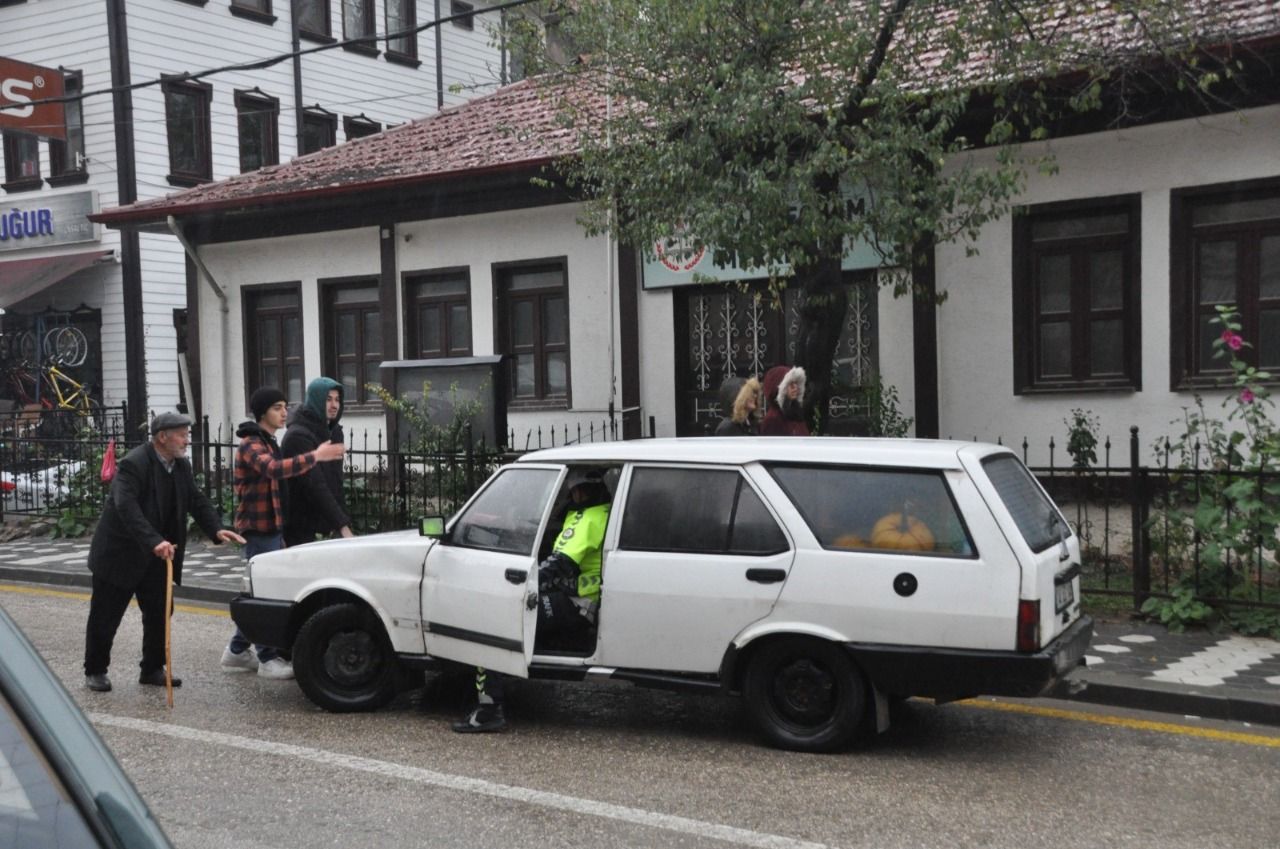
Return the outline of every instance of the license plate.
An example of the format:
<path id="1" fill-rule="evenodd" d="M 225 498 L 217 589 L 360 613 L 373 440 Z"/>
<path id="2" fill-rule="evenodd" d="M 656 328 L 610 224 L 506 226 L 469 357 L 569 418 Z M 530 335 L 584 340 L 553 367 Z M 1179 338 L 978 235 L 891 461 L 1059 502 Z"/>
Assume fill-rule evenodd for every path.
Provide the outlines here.
<path id="1" fill-rule="evenodd" d="M 1055 612 L 1061 612 L 1067 609 L 1075 603 L 1074 580 L 1068 580 L 1061 583 L 1055 583 Z"/>

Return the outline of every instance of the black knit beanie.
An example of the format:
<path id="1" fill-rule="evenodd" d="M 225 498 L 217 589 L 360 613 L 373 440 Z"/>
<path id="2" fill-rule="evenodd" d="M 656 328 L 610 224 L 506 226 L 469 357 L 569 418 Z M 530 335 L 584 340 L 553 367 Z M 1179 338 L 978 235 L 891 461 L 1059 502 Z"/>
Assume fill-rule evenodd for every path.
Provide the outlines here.
<path id="1" fill-rule="evenodd" d="M 255 421 L 260 421 L 266 413 L 272 406 L 281 401 L 287 401 L 287 396 L 278 389 L 271 387 L 264 387 L 255 391 L 250 398 L 249 406 Z"/>

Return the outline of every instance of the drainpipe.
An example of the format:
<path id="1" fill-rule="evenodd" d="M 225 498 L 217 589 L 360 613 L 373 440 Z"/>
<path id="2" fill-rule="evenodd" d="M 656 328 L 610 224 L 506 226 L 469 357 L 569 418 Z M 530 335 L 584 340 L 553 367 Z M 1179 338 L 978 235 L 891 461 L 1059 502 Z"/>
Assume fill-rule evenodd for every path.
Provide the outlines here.
<path id="1" fill-rule="evenodd" d="M 294 0 L 291 4 L 291 40 L 294 101 L 295 133 L 295 156 L 301 155 L 303 151 L 304 140 L 303 117 L 303 95 L 301 46 L 300 39 L 299 6 L 298 0 Z"/>
<path id="2" fill-rule="evenodd" d="M 230 423 L 229 411 L 230 407 L 228 397 L 229 307 L 226 291 L 217 283 L 213 275 L 174 217 L 168 215 L 167 224 L 169 229 L 179 241 L 187 255 L 196 267 L 197 271 L 206 281 L 219 300 L 220 314 L 219 324 L 221 372 L 219 381 L 221 410 L 225 422 Z M 201 386 L 203 393 L 209 382 L 203 380 Z"/>

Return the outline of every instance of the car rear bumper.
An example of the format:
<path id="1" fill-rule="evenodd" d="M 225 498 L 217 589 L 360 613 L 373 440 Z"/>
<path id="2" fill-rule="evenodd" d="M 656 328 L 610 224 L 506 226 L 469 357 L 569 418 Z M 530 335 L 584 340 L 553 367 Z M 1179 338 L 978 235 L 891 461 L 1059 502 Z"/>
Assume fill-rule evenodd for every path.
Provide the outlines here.
<path id="1" fill-rule="evenodd" d="M 903 696 L 921 696 L 945 700 L 981 695 L 1032 697 L 1043 694 L 1060 678 L 1080 663 L 1092 637 L 1093 621 L 1090 616 L 1082 616 L 1046 647 L 1035 653 L 1004 651 L 956 650 L 939 648 L 857 643 L 846 644 L 848 649 L 876 687 L 885 693 Z"/>
<path id="2" fill-rule="evenodd" d="M 243 635 L 253 644 L 281 649 L 289 649 L 293 641 L 291 624 L 295 603 L 289 601 L 262 599 L 242 594 L 230 602 L 231 617 Z"/>

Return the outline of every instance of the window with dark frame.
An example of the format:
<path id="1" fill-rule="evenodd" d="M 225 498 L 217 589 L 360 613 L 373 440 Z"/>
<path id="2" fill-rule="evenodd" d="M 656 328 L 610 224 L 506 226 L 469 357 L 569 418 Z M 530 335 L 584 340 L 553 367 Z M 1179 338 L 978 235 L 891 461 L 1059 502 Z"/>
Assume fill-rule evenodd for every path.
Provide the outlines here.
<path id="1" fill-rule="evenodd" d="M 376 134 L 382 130 L 381 124 L 362 114 L 358 116 L 344 116 L 343 121 L 345 137 L 348 141 Z"/>
<path id="2" fill-rule="evenodd" d="M 1241 326 L 1240 334 L 1249 345 L 1236 353 L 1245 363 L 1275 373 L 1280 367 L 1280 180 L 1271 179 L 1226 186 L 1174 191 L 1171 195 L 1171 284 L 1173 360 L 1172 388 L 1212 384 L 1232 375 L 1227 358 L 1214 359 L 1214 340 L 1221 337 L 1223 326 L 1213 323 L 1218 307 L 1232 305 L 1238 310 Z"/>
<path id="3" fill-rule="evenodd" d="M 279 100 L 258 92 L 236 91 L 235 98 L 238 125 L 240 173 L 246 173 L 279 163 L 278 126 Z"/>
<path id="4" fill-rule="evenodd" d="M 250 12 L 264 17 L 271 16 L 273 13 L 271 0 L 230 0 L 230 5 L 233 10 L 238 10 Z"/>
<path id="5" fill-rule="evenodd" d="M 170 168 L 167 181 L 175 185 L 192 185 L 212 179 L 210 108 L 212 86 L 189 81 L 178 82 L 167 81 L 162 84 L 165 102 Z"/>
<path id="6" fill-rule="evenodd" d="M 1140 201 L 1137 195 L 1029 207 L 1014 218 L 1013 274 L 1015 393 L 1072 389 L 1140 389 Z"/>
<path id="7" fill-rule="evenodd" d="M 314 152 L 335 145 L 336 139 L 337 116 L 316 106 L 305 109 L 303 113 L 303 154 Z"/>
<path id="8" fill-rule="evenodd" d="M 20 191 L 39 188 L 41 184 L 39 141 L 37 136 L 7 130 L 3 136 L 5 180 L 2 186 L 7 192 Z"/>
<path id="9" fill-rule="evenodd" d="M 299 31 L 303 35 L 326 39 L 331 38 L 330 9 L 328 0 L 294 0 L 298 21 Z"/>
<path id="10" fill-rule="evenodd" d="M 386 50 L 389 56 L 417 60 L 417 33 L 407 31 L 416 29 L 416 0 L 386 0 L 386 31 L 389 36 L 398 32 L 408 33 L 397 37 L 388 37 Z"/>
<path id="11" fill-rule="evenodd" d="M 342 0 L 343 12 L 343 32 L 344 40 L 372 36 L 376 34 L 374 0 Z"/>
<path id="12" fill-rule="evenodd" d="M 468 14 L 474 12 L 474 5 L 460 0 L 451 0 L 450 7 L 450 17 L 454 16 L 465 15 L 465 17 L 456 17 L 452 22 L 454 26 L 469 31 L 474 31 L 474 14 Z"/>
<path id="13" fill-rule="evenodd" d="M 500 339 L 509 357 L 509 397 L 514 401 L 567 401 L 569 394 L 569 333 L 566 277 L 563 263 L 500 268 L 501 323 Z"/>
<path id="14" fill-rule="evenodd" d="M 82 180 L 87 177 L 82 101 L 78 99 L 69 99 L 64 104 L 66 128 L 66 140 L 50 139 L 49 146 L 50 184 L 55 186 Z M 83 91 L 83 79 L 79 72 L 67 73 L 64 80 L 64 93 L 71 98 L 77 96 Z"/>
<path id="15" fill-rule="evenodd" d="M 471 356 L 472 352 L 469 282 L 466 270 L 409 274 L 405 276 L 405 301 L 408 312 L 406 324 L 405 352 L 409 358 L 424 359 Z"/>
<path id="16" fill-rule="evenodd" d="M 325 333 L 323 338 L 325 373 L 344 385 L 344 403 L 358 404 L 376 401 L 376 396 L 368 390 L 367 384 L 379 382 L 379 365 L 383 361 L 378 285 L 376 280 L 322 282 Z"/>
<path id="17" fill-rule="evenodd" d="M 263 386 L 276 387 L 285 393 L 291 404 L 303 402 L 304 388 L 303 334 L 300 295 L 296 283 L 285 288 L 245 289 L 245 343 L 247 392 Z"/>

